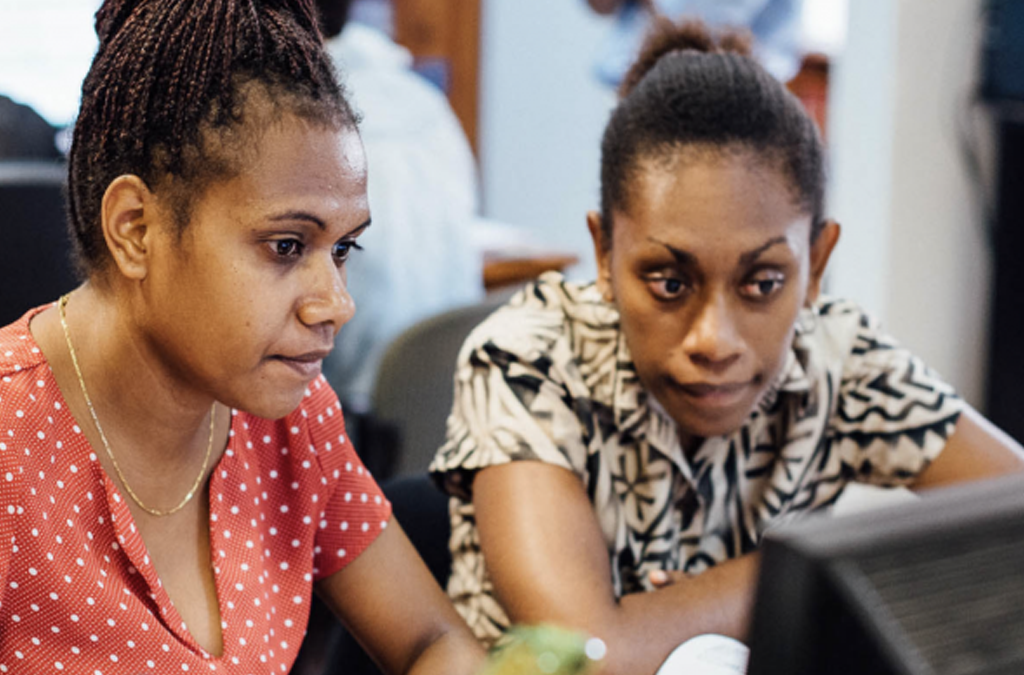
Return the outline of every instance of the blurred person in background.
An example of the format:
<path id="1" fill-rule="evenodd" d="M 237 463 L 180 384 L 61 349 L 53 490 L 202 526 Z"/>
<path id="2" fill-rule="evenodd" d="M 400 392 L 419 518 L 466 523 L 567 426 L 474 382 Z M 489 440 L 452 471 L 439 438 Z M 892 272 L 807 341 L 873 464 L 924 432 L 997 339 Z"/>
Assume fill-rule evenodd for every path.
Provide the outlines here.
<path id="1" fill-rule="evenodd" d="M 324 370 L 349 412 L 368 412 L 376 373 L 387 344 L 403 330 L 420 320 L 457 306 L 473 303 L 483 297 L 482 256 L 469 235 L 477 212 L 478 181 L 473 153 L 460 124 L 442 91 L 412 70 L 412 55 L 378 29 L 349 21 L 355 1 L 349 0 L 317 0 L 327 51 L 343 75 L 354 106 L 362 116 L 360 131 L 372 171 L 368 189 L 374 224 L 361 240 L 362 248 L 349 261 L 349 290 L 360 310 L 345 327 Z"/>
<path id="2" fill-rule="evenodd" d="M 615 15 L 615 28 L 600 50 L 596 67 L 598 77 L 611 86 L 618 86 L 639 52 L 642 41 L 655 13 L 677 20 L 683 18 L 698 18 L 712 29 L 737 28 L 749 30 L 754 39 L 754 57 L 777 79 L 786 82 L 798 73 L 802 56 L 799 38 L 801 12 L 804 0 L 586 0 L 593 10 L 602 15 Z"/>

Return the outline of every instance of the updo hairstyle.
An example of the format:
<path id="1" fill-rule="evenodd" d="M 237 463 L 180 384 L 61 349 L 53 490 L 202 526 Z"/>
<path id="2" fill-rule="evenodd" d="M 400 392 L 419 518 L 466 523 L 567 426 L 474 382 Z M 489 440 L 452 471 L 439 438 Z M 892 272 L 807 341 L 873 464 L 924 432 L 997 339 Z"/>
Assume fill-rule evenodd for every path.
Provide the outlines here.
<path id="1" fill-rule="evenodd" d="M 660 16 L 620 88 L 620 101 L 605 130 L 602 143 L 601 174 L 601 208 L 603 241 L 611 247 L 613 213 L 628 213 L 633 183 L 651 161 L 667 166 L 708 153 L 752 152 L 785 175 L 798 206 L 811 216 L 813 241 L 823 227 L 824 177 L 823 147 L 817 128 L 797 98 L 751 57 L 748 37 L 729 32 L 717 40 L 701 22 L 674 23 Z"/>

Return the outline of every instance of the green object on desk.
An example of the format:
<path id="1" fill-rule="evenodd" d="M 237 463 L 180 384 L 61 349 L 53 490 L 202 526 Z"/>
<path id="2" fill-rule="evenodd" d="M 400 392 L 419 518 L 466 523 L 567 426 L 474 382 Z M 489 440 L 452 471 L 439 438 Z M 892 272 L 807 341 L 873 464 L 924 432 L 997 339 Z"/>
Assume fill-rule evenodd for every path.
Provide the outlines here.
<path id="1" fill-rule="evenodd" d="M 573 631 L 547 624 L 535 626 L 519 626 L 510 630 L 507 641 L 493 652 L 480 675 L 583 675 L 594 670 L 605 652 L 605 645 L 601 640 Z"/>

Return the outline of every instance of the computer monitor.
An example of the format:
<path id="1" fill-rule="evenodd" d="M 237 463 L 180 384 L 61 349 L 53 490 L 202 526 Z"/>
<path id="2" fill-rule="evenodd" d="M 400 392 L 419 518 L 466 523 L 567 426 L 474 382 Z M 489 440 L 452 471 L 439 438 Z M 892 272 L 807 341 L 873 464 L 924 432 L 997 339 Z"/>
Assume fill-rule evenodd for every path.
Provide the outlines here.
<path id="1" fill-rule="evenodd" d="M 919 501 L 842 518 L 812 519 L 784 527 L 766 537 L 752 623 L 748 675 L 1018 675 L 1024 672 L 1024 478 L 1008 477 L 932 491 Z"/>

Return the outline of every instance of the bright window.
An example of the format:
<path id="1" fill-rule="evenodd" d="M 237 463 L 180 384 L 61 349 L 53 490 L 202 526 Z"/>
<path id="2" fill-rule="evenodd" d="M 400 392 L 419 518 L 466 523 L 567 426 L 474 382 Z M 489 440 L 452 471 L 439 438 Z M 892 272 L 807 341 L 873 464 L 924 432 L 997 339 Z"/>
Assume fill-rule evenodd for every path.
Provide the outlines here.
<path id="1" fill-rule="evenodd" d="M 94 15 L 100 0 L 0 0 L 0 93 L 31 106 L 53 124 L 60 126 L 69 124 L 77 112 L 82 81 L 89 67 L 97 45 L 94 27 Z"/>

